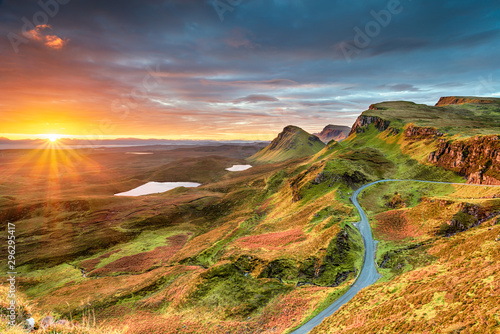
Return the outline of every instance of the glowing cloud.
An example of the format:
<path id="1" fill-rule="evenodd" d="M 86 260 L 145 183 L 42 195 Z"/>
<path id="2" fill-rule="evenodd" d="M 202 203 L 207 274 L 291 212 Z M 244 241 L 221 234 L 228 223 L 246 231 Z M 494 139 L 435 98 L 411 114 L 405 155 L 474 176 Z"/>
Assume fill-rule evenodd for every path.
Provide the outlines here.
<path id="1" fill-rule="evenodd" d="M 52 26 L 45 24 L 43 25 L 38 25 L 33 29 L 24 34 L 28 38 L 35 41 L 38 41 L 44 44 L 46 46 L 58 50 L 64 47 L 69 41 L 69 39 L 65 39 L 65 40 L 61 38 L 56 35 L 51 35 L 46 33 L 47 30 L 52 30 Z"/>

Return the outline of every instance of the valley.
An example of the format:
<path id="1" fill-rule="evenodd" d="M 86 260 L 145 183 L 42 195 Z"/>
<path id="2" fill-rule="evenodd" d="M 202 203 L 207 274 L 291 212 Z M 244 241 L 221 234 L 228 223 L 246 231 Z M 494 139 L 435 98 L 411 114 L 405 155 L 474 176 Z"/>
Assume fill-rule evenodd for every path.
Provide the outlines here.
<path id="1" fill-rule="evenodd" d="M 23 302 L 19 304 L 20 324 L 30 312 L 38 323 L 45 317 L 78 321 L 84 333 L 202 333 L 344 333 L 417 331 L 442 332 L 494 332 L 500 328 L 498 251 L 500 236 L 500 144 L 499 138 L 500 104 L 496 99 L 449 97 L 432 106 L 399 101 L 374 104 L 357 119 L 346 138 L 326 141 L 295 126 L 286 126 L 273 142 L 222 146 L 118 148 L 67 150 L 3 150 L 0 159 L 3 178 L 0 188 L 0 221 L 5 231 L 9 222 L 16 225 L 18 283 Z M 200 186 L 176 188 L 166 192 L 135 197 L 113 196 L 150 182 L 192 182 Z M 5 315 L 6 299 L 2 296 L 0 308 Z M 70 333 L 70 327 L 61 325 L 61 332 Z"/>

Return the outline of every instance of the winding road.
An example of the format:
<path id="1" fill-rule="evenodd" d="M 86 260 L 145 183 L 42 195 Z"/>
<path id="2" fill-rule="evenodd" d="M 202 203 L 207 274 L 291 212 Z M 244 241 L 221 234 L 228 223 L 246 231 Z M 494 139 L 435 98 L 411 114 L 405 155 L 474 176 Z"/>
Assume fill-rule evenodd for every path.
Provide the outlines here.
<path id="1" fill-rule="evenodd" d="M 354 224 L 359 230 L 363 240 L 365 250 L 363 266 L 360 274 L 349 290 L 333 303 L 305 324 L 290 334 L 303 334 L 308 333 L 325 319 L 333 314 L 342 306 L 349 301 L 362 289 L 375 283 L 381 276 L 377 271 L 375 262 L 376 248 L 376 242 L 373 238 L 370 225 L 365 213 L 358 202 L 358 198 L 359 194 L 372 185 L 385 182 L 416 182 L 440 184 L 461 185 L 488 187 L 500 187 L 499 185 L 484 185 L 457 183 L 435 181 L 413 180 L 386 179 L 373 182 L 365 185 L 355 191 L 350 199 L 357 209 L 361 218 L 360 222 Z"/>

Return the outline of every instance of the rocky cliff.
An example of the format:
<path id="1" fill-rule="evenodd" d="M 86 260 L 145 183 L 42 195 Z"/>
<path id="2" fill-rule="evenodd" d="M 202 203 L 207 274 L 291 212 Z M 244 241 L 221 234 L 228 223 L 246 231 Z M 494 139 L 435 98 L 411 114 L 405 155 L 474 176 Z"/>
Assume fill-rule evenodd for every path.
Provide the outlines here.
<path id="1" fill-rule="evenodd" d="M 405 137 L 412 139 L 424 139 L 435 138 L 443 136 L 444 134 L 437 129 L 433 127 L 419 127 L 412 124 L 409 124 L 406 128 L 404 132 Z"/>
<path id="2" fill-rule="evenodd" d="M 428 161 L 434 164 L 456 172 L 461 175 L 467 177 L 468 183 L 498 185 L 500 185 L 500 141 L 498 136 L 477 136 L 467 140 L 455 141 L 449 141 L 441 140 L 438 145 L 438 149 L 429 155 Z"/>
<path id="3" fill-rule="evenodd" d="M 385 120 L 377 116 L 368 116 L 362 115 L 357 118 L 357 119 L 355 123 L 354 123 L 350 132 L 349 135 L 356 133 L 358 133 L 365 132 L 367 128 L 370 124 L 374 124 L 375 127 L 380 131 L 384 131 L 389 127 L 390 123 L 390 121 Z"/>
<path id="4" fill-rule="evenodd" d="M 500 101 L 500 99 L 490 98 L 468 97 L 449 96 L 447 97 L 441 97 L 440 99 L 435 106 L 440 107 L 438 106 L 457 105 L 469 103 L 492 103 Z"/>
<path id="5" fill-rule="evenodd" d="M 500 99 L 487 97 L 458 97 L 448 96 L 440 99 L 436 106 L 444 106 L 470 103 L 483 105 L 479 106 L 475 105 L 470 106 L 441 108 L 419 105 L 402 101 L 384 102 L 371 105 L 355 122 L 349 135 L 365 132 L 371 123 L 380 131 L 386 131 L 387 136 L 393 136 L 402 135 L 405 141 L 415 143 L 421 141 L 423 146 L 414 145 L 414 150 L 426 154 L 421 149 L 431 152 L 427 158 L 433 164 L 455 172 L 462 176 L 466 177 L 469 183 L 482 184 L 500 184 L 500 142 L 499 137 Z"/>

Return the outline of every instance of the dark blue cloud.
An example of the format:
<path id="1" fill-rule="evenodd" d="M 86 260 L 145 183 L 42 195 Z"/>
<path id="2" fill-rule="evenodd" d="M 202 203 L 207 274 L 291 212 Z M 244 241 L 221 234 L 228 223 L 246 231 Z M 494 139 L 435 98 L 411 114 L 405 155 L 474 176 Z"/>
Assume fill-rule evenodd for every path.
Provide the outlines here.
<path id="1" fill-rule="evenodd" d="M 153 109 L 153 115 L 174 114 L 199 115 L 222 110 L 227 114 L 234 111 L 234 102 L 243 102 L 239 106 L 249 113 L 260 112 L 271 115 L 276 111 L 278 120 L 292 115 L 297 122 L 316 127 L 332 122 L 327 116 L 351 115 L 343 121 L 348 124 L 371 103 L 394 99 L 411 99 L 417 102 L 433 104 L 442 95 L 494 95 L 500 93 L 500 71 L 497 64 L 500 51 L 500 2 L 492 0 L 479 1 L 467 0 L 399 0 L 290 0 L 247 0 L 232 6 L 225 0 L 219 0 L 232 8 L 223 13 L 223 21 L 210 0 L 107 0 L 72 0 L 59 8 L 58 13 L 47 20 L 52 33 L 68 41 L 67 45 L 56 53 L 33 41 L 19 46 L 20 53 L 14 53 L 8 38 L 0 39 L 0 72 L 5 79 L 0 82 L 0 89 L 10 94 L 32 94 L 28 87 L 24 93 L 21 87 L 29 80 L 42 85 L 49 72 L 54 79 L 48 85 L 66 94 L 76 94 L 67 88 L 73 82 L 87 83 L 88 87 L 102 87 L 100 95 L 93 92 L 79 94 L 101 105 L 105 101 L 123 97 L 140 85 L 151 68 L 158 68 L 159 84 L 140 102 Z M 12 32 L 22 37 L 23 17 L 32 23 L 36 14 L 43 10 L 36 1 L 20 0 L 5 0 L 0 11 L 0 34 L 7 36 Z M 0 105 L 0 111 L 15 107 L 9 103 Z M 346 59 L 345 45 L 352 47 Z"/>

